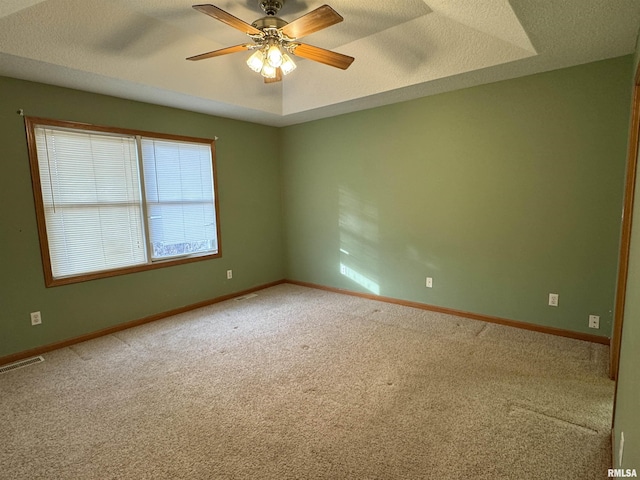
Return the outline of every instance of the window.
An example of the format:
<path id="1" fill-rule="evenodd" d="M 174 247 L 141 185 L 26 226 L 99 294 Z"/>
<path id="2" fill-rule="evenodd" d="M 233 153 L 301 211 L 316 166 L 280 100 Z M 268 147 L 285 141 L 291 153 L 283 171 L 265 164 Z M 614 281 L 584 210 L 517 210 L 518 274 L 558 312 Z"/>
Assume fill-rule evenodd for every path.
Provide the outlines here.
<path id="1" fill-rule="evenodd" d="M 26 118 L 27 135 L 42 256 L 47 287 L 216 257 L 220 256 L 218 215 L 215 174 L 215 148 L 212 140 L 166 135 L 35 118 Z"/>

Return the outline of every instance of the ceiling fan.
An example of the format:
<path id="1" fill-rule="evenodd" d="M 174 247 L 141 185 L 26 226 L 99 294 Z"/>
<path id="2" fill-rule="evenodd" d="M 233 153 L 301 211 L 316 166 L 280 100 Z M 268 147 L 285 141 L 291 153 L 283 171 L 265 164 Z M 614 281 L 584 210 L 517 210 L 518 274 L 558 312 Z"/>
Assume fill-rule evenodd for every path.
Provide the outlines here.
<path id="1" fill-rule="evenodd" d="M 186 60 L 195 61 L 243 51 L 255 50 L 253 54 L 248 58 L 247 63 L 250 68 L 264 77 L 265 83 L 279 82 L 286 75 L 292 72 L 297 67 L 289 55 L 290 54 L 345 70 L 355 61 L 353 57 L 299 42 L 298 39 L 343 21 L 343 18 L 328 5 L 324 5 L 289 23 L 276 16 L 286 0 L 258 0 L 259 5 L 267 15 L 250 24 L 211 4 L 193 5 L 193 8 L 243 32 L 251 38 L 253 42 L 233 46 L 190 57 Z"/>

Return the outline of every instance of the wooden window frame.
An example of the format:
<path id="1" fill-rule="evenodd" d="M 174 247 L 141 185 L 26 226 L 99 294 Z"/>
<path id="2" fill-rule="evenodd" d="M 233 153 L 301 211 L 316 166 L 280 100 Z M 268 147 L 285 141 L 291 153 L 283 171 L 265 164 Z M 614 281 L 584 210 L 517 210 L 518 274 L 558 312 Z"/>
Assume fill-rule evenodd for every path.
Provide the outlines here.
<path id="1" fill-rule="evenodd" d="M 45 282 L 46 287 L 59 286 L 139 272 L 219 258 L 222 256 L 222 244 L 220 232 L 220 214 L 218 192 L 215 140 L 211 139 L 168 134 L 131 129 L 103 126 L 77 122 L 51 119 L 39 117 L 25 117 L 25 125 L 37 224 L 42 262 Z M 46 126 L 66 128 L 78 130 L 147 137 L 148 138 L 206 144 L 210 146 L 211 150 L 216 230 L 218 248 L 216 253 L 205 253 L 164 260 L 151 261 L 149 257 L 146 264 L 57 278 L 53 276 L 46 225 L 44 205 L 42 195 L 42 188 L 39 169 L 35 133 L 35 126 Z"/>

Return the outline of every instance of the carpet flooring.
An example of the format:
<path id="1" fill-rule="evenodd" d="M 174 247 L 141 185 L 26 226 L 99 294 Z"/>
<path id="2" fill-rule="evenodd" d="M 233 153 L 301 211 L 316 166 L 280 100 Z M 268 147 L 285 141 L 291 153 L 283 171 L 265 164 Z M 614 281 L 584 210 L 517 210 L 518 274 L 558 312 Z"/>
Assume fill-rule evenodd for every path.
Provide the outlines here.
<path id="1" fill-rule="evenodd" d="M 0 478 L 5 479 L 571 479 L 582 480 L 606 478 L 610 457 L 610 433 L 614 384 L 607 376 L 608 350 L 605 346 L 286 284 L 259 291 L 245 298 L 232 300 L 44 354 L 45 362 L 0 374 Z"/>

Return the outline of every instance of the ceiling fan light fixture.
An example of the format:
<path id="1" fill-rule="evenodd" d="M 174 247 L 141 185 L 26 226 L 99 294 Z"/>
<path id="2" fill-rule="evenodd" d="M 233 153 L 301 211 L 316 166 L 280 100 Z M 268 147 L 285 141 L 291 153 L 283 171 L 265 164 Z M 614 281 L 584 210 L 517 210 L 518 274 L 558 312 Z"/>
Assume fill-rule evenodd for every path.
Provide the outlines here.
<path id="1" fill-rule="evenodd" d="M 264 63 L 265 58 L 264 53 L 260 50 L 256 50 L 247 60 L 247 64 L 251 70 L 256 71 L 254 72 L 259 73 L 262 71 L 265 61 Z"/>
<path id="2" fill-rule="evenodd" d="M 281 66 L 282 74 L 287 75 L 297 68 L 296 64 L 294 62 L 289 55 L 285 53 L 284 55 L 283 53 L 283 61 Z"/>
<path id="3" fill-rule="evenodd" d="M 263 77 L 271 79 L 276 77 L 277 73 L 276 72 L 276 67 L 274 67 L 267 62 L 265 62 L 261 71 L 260 72 Z"/>
<path id="4" fill-rule="evenodd" d="M 278 45 L 274 44 L 269 47 L 267 54 L 267 61 L 272 67 L 277 68 L 281 66 L 283 62 L 283 55 Z"/>

